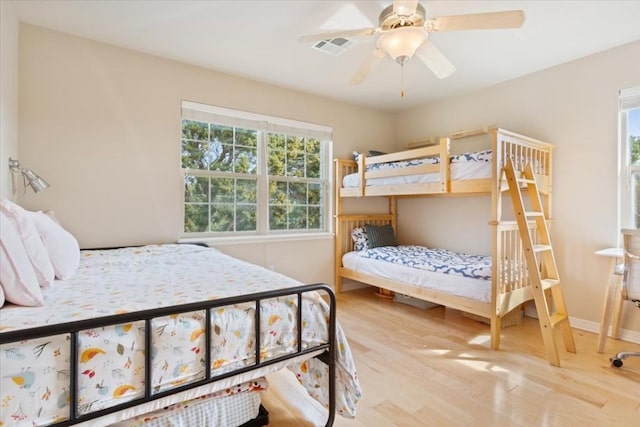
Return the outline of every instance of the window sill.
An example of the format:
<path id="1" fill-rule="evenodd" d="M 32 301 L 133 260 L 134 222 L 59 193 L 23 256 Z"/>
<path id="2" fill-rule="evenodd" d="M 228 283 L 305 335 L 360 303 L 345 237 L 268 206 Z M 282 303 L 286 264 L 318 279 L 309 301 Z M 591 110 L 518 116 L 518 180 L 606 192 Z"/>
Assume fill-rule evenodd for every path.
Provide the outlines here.
<path id="1" fill-rule="evenodd" d="M 292 241 L 326 240 L 333 239 L 335 234 L 327 232 L 325 233 L 303 234 L 295 234 L 260 236 L 245 236 L 223 237 L 194 237 L 182 238 L 178 240 L 178 243 L 204 243 L 208 245 L 228 245 L 243 244 L 266 243 Z"/>

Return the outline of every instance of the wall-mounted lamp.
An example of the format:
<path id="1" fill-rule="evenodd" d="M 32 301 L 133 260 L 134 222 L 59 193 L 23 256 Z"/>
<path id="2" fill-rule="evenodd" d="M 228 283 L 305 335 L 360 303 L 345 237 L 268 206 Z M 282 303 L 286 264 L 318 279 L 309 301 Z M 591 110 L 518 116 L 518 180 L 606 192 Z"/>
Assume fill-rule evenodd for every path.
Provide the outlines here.
<path id="1" fill-rule="evenodd" d="M 30 169 L 26 168 L 21 168 L 18 160 L 16 160 L 9 158 L 9 167 L 12 173 L 22 175 L 23 181 L 25 188 L 25 192 L 27 186 L 31 187 L 34 192 L 37 193 L 49 187 L 49 184 L 42 178 L 36 174 Z"/>

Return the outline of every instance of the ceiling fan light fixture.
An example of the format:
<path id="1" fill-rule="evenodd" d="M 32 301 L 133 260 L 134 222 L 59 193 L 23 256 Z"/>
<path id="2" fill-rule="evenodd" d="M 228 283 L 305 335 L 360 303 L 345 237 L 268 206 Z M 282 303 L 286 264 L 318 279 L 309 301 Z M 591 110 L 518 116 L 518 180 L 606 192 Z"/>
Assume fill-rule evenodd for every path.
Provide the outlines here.
<path id="1" fill-rule="evenodd" d="M 400 27 L 387 31 L 378 38 L 377 47 L 383 50 L 393 59 L 398 63 L 403 64 L 411 58 L 419 47 L 424 43 L 427 38 L 427 32 L 422 28 L 410 26 Z"/>

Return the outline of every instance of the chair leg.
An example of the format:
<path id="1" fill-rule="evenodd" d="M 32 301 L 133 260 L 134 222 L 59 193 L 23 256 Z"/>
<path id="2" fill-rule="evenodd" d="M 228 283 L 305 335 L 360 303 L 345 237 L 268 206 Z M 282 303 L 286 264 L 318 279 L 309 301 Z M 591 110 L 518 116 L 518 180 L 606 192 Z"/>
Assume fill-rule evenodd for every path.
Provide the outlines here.
<path id="1" fill-rule="evenodd" d="M 640 357 L 640 352 L 618 352 L 615 357 L 610 358 L 610 361 L 613 367 L 619 367 L 623 366 L 623 360 L 629 357 Z"/>

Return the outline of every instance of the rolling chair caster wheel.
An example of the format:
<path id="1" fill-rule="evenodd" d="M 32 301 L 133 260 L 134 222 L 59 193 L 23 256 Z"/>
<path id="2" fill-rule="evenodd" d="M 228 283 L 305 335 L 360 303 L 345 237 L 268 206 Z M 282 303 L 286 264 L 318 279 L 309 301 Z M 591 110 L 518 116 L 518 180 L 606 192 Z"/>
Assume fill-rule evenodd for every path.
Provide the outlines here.
<path id="1" fill-rule="evenodd" d="M 612 366 L 618 368 L 623 366 L 623 361 L 620 359 L 616 358 L 612 358 L 611 361 Z"/>

